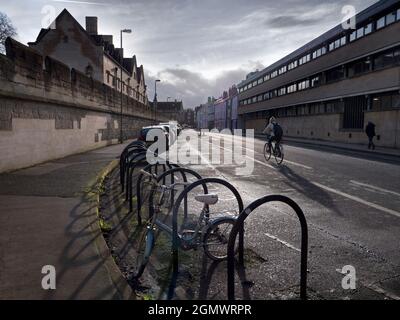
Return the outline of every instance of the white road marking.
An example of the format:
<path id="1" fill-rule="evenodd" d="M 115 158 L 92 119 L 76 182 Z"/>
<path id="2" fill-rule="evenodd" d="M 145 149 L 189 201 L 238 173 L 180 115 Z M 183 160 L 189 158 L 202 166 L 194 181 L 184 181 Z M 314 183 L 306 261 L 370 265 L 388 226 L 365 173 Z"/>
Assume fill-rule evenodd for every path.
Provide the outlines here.
<path id="1" fill-rule="evenodd" d="M 385 189 L 368 184 L 363 183 L 352 180 L 351 179 L 350 183 L 365 187 L 379 191 L 386 193 L 392 194 L 398 196 L 400 196 L 400 193 L 395 192 L 387 189 Z"/>
<path id="2" fill-rule="evenodd" d="M 249 159 L 254 161 L 255 162 L 270 168 L 275 169 L 272 165 L 267 164 L 264 162 L 254 159 L 254 157 L 251 157 L 247 155 L 244 156 Z M 209 141 L 207 142 L 213 146 L 215 146 L 220 148 L 224 150 L 226 150 L 232 153 L 233 153 L 233 150 L 220 146 L 218 146 Z M 253 152 L 254 152 L 254 150 L 246 148 L 243 149 L 247 149 Z"/>
<path id="3" fill-rule="evenodd" d="M 268 233 L 265 233 L 266 236 L 286 246 L 296 251 L 300 252 L 302 251 L 298 248 L 285 241 L 280 239 L 275 236 L 272 235 Z"/>
<path id="4" fill-rule="evenodd" d="M 301 167 L 309 170 L 313 170 L 313 168 L 293 161 L 291 161 L 284 159 L 284 163 L 286 163 Z M 264 152 L 257 151 L 254 149 L 247 148 L 242 146 L 243 149 L 250 151 L 254 153 L 264 154 L 262 153 Z M 230 140 L 232 143 L 236 143 L 235 142 L 233 138 L 230 138 Z M 211 144 L 212 144 L 212 142 L 208 142 Z M 229 149 L 225 148 L 228 150 L 231 150 Z M 255 161 L 258 163 L 260 162 Z M 219 147 L 222 148 L 224 147 Z M 227 139 L 229 139 L 228 137 Z"/>
<path id="5" fill-rule="evenodd" d="M 339 195 L 352 200 L 360 203 L 373 208 L 384 212 L 395 216 L 400 218 L 400 212 L 395 211 L 384 207 L 377 204 L 366 201 L 360 198 L 331 188 L 323 185 L 316 182 L 310 182 L 313 184 L 319 187 L 328 191 Z"/>

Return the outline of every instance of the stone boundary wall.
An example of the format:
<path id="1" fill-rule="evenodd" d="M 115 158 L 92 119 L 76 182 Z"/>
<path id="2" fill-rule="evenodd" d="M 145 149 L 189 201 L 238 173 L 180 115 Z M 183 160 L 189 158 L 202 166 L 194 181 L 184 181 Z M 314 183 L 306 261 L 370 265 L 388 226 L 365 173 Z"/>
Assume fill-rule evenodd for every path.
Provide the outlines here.
<path id="1" fill-rule="evenodd" d="M 115 143 L 118 141 L 121 125 L 121 97 L 120 92 L 75 70 L 60 62 L 49 57 L 43 57 L 36 51 L 8 37 L 6 44 L 6 55 L 0 55 L 0 172 L 22 168 L 53 159 Z M 169 121 L 157 112 L 157 120 L 154 119 L 155 113 L 149 106 L 139 102 L 131 97 L 123 95 L 123 110 L 122 125 L 124 139 L 136 138 L 141 127 L 162 121 Z"/>

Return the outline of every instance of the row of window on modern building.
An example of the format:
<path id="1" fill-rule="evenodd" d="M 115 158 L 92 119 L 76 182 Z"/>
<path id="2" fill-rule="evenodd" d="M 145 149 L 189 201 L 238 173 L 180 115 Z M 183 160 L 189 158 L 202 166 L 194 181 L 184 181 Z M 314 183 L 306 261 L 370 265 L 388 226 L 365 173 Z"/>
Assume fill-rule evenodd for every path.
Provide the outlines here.
<path id="1" fill-rule="evenodd" d="M 348 78 L 350 78 L 373 71 L 395 66 L 400 65 L 400 46 L 371 56 L 369 56 L 352 62 L 326 71 L 322 73 L 316 74 L 291 84 L 281 87 L 275 89 L 240 101 L 240 105 L 248 105 L 268 100 L 296 92 L 315 88 L 325 84 L 328 84 Z"/>
<path id="2" fill-rule="evenodd" d="M 264 119 L 269 116 L 273 115 L 279 117 L 294 117 L 312 115 L 336 113 L 343 113 L 344 111 L 346 98 L 342 99 L 336 99 L 327 101 L 297 105 L 264 111 L 253 112 L 246 115 L 246 119 L 256 119 L 260 118 Z M 397 90 L 392 92 L 380 93 L 372 95 L 366 100 L 365 106 L 362 111 L 378 111 L 391 110 L 394 108 L 400 108 L 400 94 Z"/>
<path id="3" fill-rule="evenodd" d="M 348 34 L 332 40 L 327 44 L 316 48 L 303 56 L 297 58 L 289 63 L 277 68 L 273 71 L 262 76 L 256 79 L 244 86 L 239 88 L 239 93 L 246 91 L 276 77 L 318 58 L 347 44 L 353 42 L 387 26 L 397 21 L 400 21 L 400 9 L 398 9 L 386 15 L 355 30 L 350 30 Z"/>

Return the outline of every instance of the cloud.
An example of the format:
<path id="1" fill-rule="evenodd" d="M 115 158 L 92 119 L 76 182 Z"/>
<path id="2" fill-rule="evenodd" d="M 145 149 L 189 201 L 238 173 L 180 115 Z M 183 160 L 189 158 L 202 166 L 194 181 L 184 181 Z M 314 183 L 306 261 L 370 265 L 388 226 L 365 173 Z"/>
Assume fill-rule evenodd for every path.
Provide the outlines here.
<path id="1" fill-rule="evenodd" d="M 99 32 L 105 34 L 112 34 L 118 47 L 121 28 L 132 28 L 134 33 L 123 36 L 125 54 L 137 56 L 138 63 L 144 65 L 150 94 L 148 98 L 153 99 L 154 78 L 158 77 L 163 81 L 159 86 L 160 98 L 175 97 L 183 99 L 186 106 L 195 106 L 206 100 L 209 95 L 218 96 L 231 85 L 240 82 L 247 73 L 271 64 L 341 22 L 342 16 L 341 10 L 344 5 L 354 5 L 359 12 L 377 0 L 278 0 L 151 0 L 82 0 L 82 2 L 97 2 L 108 6 L 79 3 L 56 2 L 47 0 L 25 1 L 21 0 L 3 1 L 1 11 L 7 13 L 18 30 L 18 40 L 26 43 L 35 39 L 41 27 L 42 16 L 41 9 L 47 5 L 53 5 L 58 14 L 65 7 L 84 26 L 86 16 L 98 16 Z"/>
<path id="2" fill-rule="evenodd" d="M 320 18 L 302 18 L 297 16 L 283 15 L 284 16 L 279 16 L 268 20 L 265 22 L 267 26 L 274 29 L 291 28 L 297 28 L 300 26 L 306 26 L 315 25 L 319 22 Z"/>
<path id="3" fill-rule="evenodd" d="M 254 70 L 254 68 L 261 69 L 265 67 L 258 61 L 255 62 L 249 61 L 244 68 L 240 68 L 235 70 L 228 70 L 223 72 L 218 76 L 211 80 L 206 78 L 200 73 L 191 71 L 186 69 L 172 68 L 165 69 L 154 75 L 146 73 L 146 83 L 148 87 L 148 91 L 149 99 L 152 100 L 154 96 L 154 81 L 157 79 L 163 79 L 157 86 L 157 96 L 159 101 L 165 101 L 169 97 L 172 99 L 183 100 L 184 108 L 192 108 L 206 101 L 208 96 L 220 97 L 224 91 L 229 89 L 231 86 L 240 82 L 250 70 Z"/>

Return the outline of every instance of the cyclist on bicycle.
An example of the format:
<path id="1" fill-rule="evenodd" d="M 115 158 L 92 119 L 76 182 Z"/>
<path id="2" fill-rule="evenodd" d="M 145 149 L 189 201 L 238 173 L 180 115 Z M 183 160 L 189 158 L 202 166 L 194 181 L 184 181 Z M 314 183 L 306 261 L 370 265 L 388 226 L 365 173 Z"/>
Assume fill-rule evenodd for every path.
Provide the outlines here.
<path id="1" fill-rule="evenodd" d="M 283 131 L 281 127 L 277 122 L 275 117 L 272 116 L 269 120 L 269 122 L 266 126 L 263 132 L 263 133 L 267 135 L 267 139 L 269 151 L 270 151 L 272 146 L 272 142 L 276 141 L 276 144 L 279 144 L 281 140 L 283 135 Z"/>

